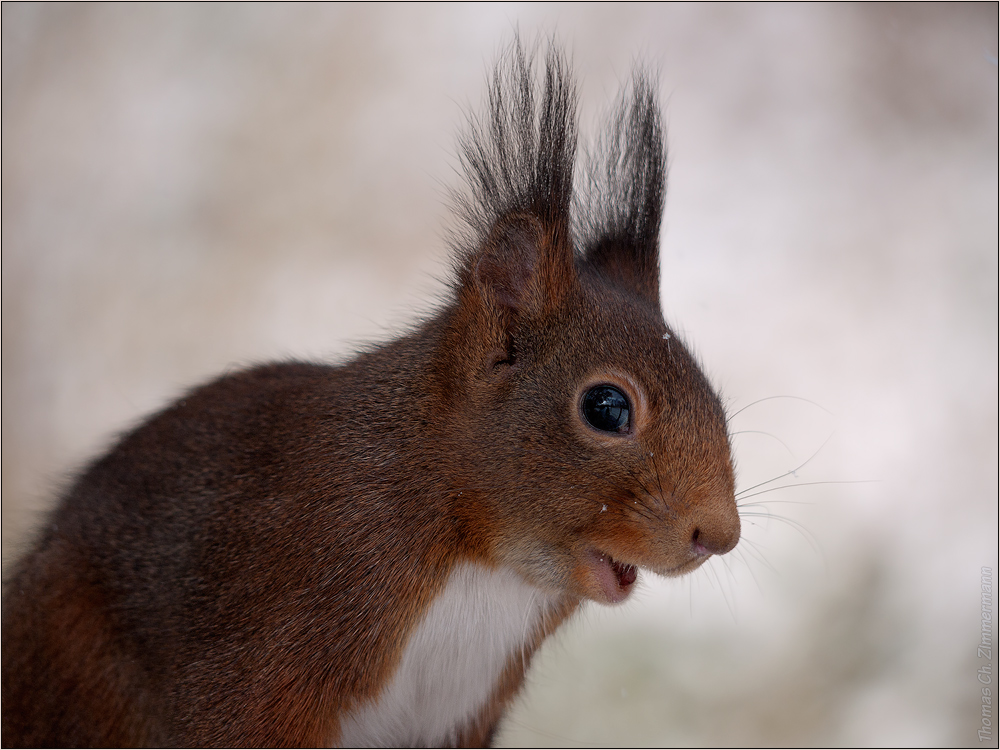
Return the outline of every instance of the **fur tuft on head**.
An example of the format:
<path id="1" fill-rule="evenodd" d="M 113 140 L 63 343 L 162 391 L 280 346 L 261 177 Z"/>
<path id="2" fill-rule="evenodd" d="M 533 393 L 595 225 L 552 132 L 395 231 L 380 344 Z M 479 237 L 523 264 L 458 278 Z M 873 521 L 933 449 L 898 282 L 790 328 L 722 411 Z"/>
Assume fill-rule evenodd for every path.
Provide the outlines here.
<path id="1" fill-rule="evenodd" d="M 454 195 L 454 202 L 469 231 L 459 244 L 461 262 L 481 247 L 495 227 L 513 215 L 533 216 L 548 228 L 559 228 L 568 238 L 577 139 L 576 118 L 576 92 L 565 56 L 552 44 L 546 54 L 544 77 L 541 85 L 534 79 L 535 52 L 526 50 L 518 37 L 501 55 L 490 80 L 488 105 L 484 116 L 471 118 L 468 131 L 461 142 L 460 161 L 468 183 L 467 192 Z"/>
<path id="2" fill-rule="evenodd" d="M 496 232 L 509 233 L 505 225 L 536 222 L 542 233 L 564 245 L 568 254 L 609 280 L 659 307 L 659 233 L 665 194 L 666 166 L 663 133 L 653 78 L 637 68 L 590 155 L 574 196 L 574 173 L 577 143 L 576 90 L 565 55 L 551 42 L 545 57 L 544 74 L 540 82 L 534 74 L 536 51 L 527 51 L 517 36 L 501 55 L 490 80 L 488 104 L 484 116 L 473 116 L 460 148 L 460 161 L 468 184 L 465 192 L 454 194 L 454 203 L 465 224 L 454 243 L 460 279 L 467 280 L 481 262 L 483 249 L 495 244 Z"/>
<path id="3" fill-rule="evenodd" d="M 663 131 L 653 78 L 637 67 L 633 72 L 631 86 L 624 90 L 595 148 L 589 154 L 581 191 L 574 198 L 574 228 L 579 250 L 587 262 L 608 277 L 633 288 L 654 305 L 659 306 L 659 234 L 666 189 L 666 163 Z"/>

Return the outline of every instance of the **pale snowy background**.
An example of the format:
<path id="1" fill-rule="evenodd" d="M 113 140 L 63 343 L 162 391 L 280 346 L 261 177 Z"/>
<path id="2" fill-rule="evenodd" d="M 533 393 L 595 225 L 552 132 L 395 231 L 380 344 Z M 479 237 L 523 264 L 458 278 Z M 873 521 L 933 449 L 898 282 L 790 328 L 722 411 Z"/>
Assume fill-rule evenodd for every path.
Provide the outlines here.
<path id="1" fill-rule="evenodd" d="M 621 609 L 588 608 L 540 652 L 527 690 L 499 736 L 503 744 L 979 745 L 979 568 L 997 564 L 997 4 L 904 6 L 446 5 L 427 6 L 32 5 L 2 4 L 3 106 L 3 560 L 6 568 L 64 481 L 122 431 L 190 386 L 231 368 L 275 357 L 345 358 L 358 341 L 388 336 L 435 297 L 446 269 L 444 188 L 454 183 L 454 135 L 482 95 L 484 73 L 516 25 L 527 39 L 554 31 L 572 50 L 581 87 L 586 132 L 639 55 L 659 68 L 669 131 L 670 183 L 664 232 L 663 292 L 666 315 L 696 350 L 733 412 L 767 397 L 734 417 L 741 486 L 748 487 L 816 458 L 782 483 L 807 484 L 748 499 L 738 551 L 679 581 L 651 580 Z"/>

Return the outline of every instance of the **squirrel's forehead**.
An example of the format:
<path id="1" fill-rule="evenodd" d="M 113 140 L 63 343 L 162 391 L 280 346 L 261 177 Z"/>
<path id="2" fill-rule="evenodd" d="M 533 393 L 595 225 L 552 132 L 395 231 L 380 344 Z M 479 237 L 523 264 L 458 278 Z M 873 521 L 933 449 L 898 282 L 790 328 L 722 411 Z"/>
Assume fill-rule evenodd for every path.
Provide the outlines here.
<path id="1" fill-rule="evenodd" d="M 560 342 L 560 349 L 582 368 L 591 369 L 605 365 L 621 370 L 635 371 L 638 376 L 644 371 L 665 372 L 687 358 L 687 352 L 665 323 L 659 313 L 639 304 L 619 300 L 620 308 L 616 311 L 605 306 L 576 311 L 578 319 L 567 323 L 561 327 L 569 340 Z"/>
<path id="2" fill-rule="evenodd" d="M 644 342 L 649 345 L 673 339 L 673 334 L 665 323 L 660 308 L 652 308 L 649 304 L 633 295 L 624 292 L 600 290 L 588 295 L 580 311 L 586 320 L 582 321 L 584 330 L 609 341 L 632 342 Z"/>

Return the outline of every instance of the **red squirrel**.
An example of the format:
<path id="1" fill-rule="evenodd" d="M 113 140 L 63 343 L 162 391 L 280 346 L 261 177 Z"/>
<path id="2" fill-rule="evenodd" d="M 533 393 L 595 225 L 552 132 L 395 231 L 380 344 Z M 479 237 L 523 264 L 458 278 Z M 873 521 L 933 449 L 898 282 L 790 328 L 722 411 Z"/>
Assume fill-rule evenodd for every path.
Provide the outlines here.
<path id="1" fill-rule="evenodd" d="M 659 296 L 659 238 L 666 170 L 660 113 L 649 77 L 635 73 L 574 191 L 577 142 L 575 90 L 565 56 L 553 46 L 539 67 L 517 40 L 499 60 L 490 82 L 487 112 L 473 121 L 459 151 L 469 186 L 456 203 L 465 226 L 453 243 L 454 280 L 438 311 L 405 334 L 340 366 L 294 362 L 260 365 L 196 388 L 133 430 L 85 470 L 61 501 L 3 589 L 2 732 L 5 746 L 487 745 L 523 679 L 534 650 L 586 600 L 612 605 L 630 596 L 640 567 L 667 576 L 681 575 L 734 548 L 741 534 L 724 406 L 692 356 L 662 318 Z"/>

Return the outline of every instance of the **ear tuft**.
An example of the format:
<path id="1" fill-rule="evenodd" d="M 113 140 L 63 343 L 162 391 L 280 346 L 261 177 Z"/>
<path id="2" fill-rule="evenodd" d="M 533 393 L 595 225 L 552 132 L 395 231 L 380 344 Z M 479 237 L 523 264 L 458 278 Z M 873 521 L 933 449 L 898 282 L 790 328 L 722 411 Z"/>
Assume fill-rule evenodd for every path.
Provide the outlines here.
<path id="1" fill-rule="evenodd" d="M 575 86 L 564 53 L 552 42 L 541 65 L 536 65 L 534 52 L 526 50 L 517 36 L 501 56 L 492 75 L 485 113 L 472 117 L 461 144 L 460 159 L 468 182 L 465 190 L 452 195 L 457 214 L 465 221 L 452 235 L 456 263 L 463 278 L 471 277 L 481 283 L 502 306 L 515 309 L 525 304 L 532 292 L 532 278 L 539 285 L 533 290 L 540 292 L 547 283 L 564 279 L 552 269 L 573 267 L 570 211 L 577 139 Z"/>
<path id="2" fill-rule="evenodd" d="M 608 121 L 604 135 L 589 156 L 583 195 L 578 194 L 575 209 L 576 227 L 585 263 L 613 283 L 629 290 L 659 308 L 659 233 L 666 187 L 666 165 L 663 133 L 653 78 L 636 68 L 630 88 L 625 91 Z"/>

